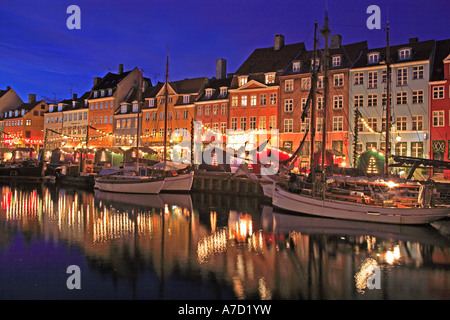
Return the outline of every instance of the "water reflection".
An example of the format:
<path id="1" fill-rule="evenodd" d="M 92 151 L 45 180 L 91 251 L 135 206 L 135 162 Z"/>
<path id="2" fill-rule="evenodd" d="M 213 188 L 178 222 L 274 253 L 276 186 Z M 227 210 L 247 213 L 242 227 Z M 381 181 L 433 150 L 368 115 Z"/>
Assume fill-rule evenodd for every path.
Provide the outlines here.
<path id="1" fill-rule="evenodd" d="M 20 234 L 41 243 L 53 242 L 67 244 L 67 251 L 76 246 L 90 271 L 82 273 L 86 282 L 95 283 L 101 280 L 112 283 L 112 290 L 118 293 L 114 297 L 157 299 L 401 299 L 450 299 L 450 240 L 431 227 L 406 227 L 371 224 L 289 215 L 275 211 L 269 206 L 263 206 L 258 199 L 196 193 L 189 195 L 172 194 L 150 195 L 128 195 L 55 188 L 40 186 L 30 188 L 1 186 L 0 239 L 0 264 L 16 273 L 24 271 L 16 268 L 17 261 L 7 260 L 7 251 L 15 247 L 14 243 Z M 103 286 L 92 287 L 82 289 L 80 294 L 95 298 L 102 294 Z M 368 289 L 367 282 L 379 270 L 380 289 Z M 61 292 L 49 285 L 45 298 L 53 298 Z M 51 253 L 43 250 L 32 263 L 37 265 Z M 0 283 L 6 282 L 4 276 L 0 275 Z M 21 283 L 21 287 L 26 288 L 29 283 Z M 24 290 L 21 294 L 25 298 L 28 292 Z"/>

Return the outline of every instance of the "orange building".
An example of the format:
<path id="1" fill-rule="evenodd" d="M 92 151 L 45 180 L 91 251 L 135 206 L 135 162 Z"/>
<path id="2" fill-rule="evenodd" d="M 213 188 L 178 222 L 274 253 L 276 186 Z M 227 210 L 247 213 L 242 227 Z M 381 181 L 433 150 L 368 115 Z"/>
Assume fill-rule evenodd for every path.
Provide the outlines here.
<path id="1" fill-rule="evenodd" d="M 103 78 L 95 77 L 93 86 L 88 100 L 89 108 L 89 124 L 91 127 L 89 130 L 89 147 L 111 147 L 114 143 L 114 139 L 112 135 L 114 132 L 113 121 L 114 123 L 114 115 L 119 108 L 121 103 L 124 102 L 133 90 L 139 88 L 140 83 L 139 76 L 139 71 L 137 67 L 130 71 L 124 73 L 122 64 L 121 63 L 117 74 L 109 72 Z"/>
<path id="2" fill-rule="evenodd" d="M 193 122 L 195 118 L 195 102 L 198 96 L 208 82 L 207 77 L 194 78 L 181 80 L 168 83 L 167 90 L 167 115 L 165 111 L 166 100 L 166 84 L 160 83 L 153 88 L 148 88 L 144 94 L 145 102 L 142 112 L 143 145 L 151 147 L 156 150 L 160 151 L 162 156 L 164 145 L 164 139 L 165 117 L 167 116 L 167 142 L 168 146 L 167 150 L 171 153 L 175 151 L 185 157 L 190 149 L 190 138 Z M 186 146 L 180 147 L 181 141 L 185 141 Z"/>
<path id="3" fill-rule="evenodd" d="M 28 147 L 38 150 L 43 146 L 44 140 L 44 113 L 48 111 L 48 103 L 43 100 L 41 101 L 36 101 L 36 94 L 29 94 L 29 99 L 28 103 L 23 103 L 16 107 L 3 112 L 3 123 L 4 133 L 2 142 L 3 146 L 12 148 L 19 147 Z"/>

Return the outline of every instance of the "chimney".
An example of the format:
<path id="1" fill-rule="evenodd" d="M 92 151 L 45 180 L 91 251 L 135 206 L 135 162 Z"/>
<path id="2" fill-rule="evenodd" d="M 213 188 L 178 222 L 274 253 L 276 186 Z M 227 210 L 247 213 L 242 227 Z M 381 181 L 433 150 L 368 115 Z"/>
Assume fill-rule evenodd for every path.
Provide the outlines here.
<path id="1" fill-rule="evenodd" d="M 330 49 L 337 49 L 341 47 L 342 43 L 342 36 L 338 34 L 334 35 L 331 35 L 330 40 Z"/>
<path id="2" fill-rule="evenodd" d="M 94 86 L 95 86 L 101 81 L 101 77 L 94 77 Z"/>
<path id="3" fill-rule="evenodd" d="M 281 49 L 284 46 L 285 42 L 285 37 L 282 35 L 281 34 L 277 34 L 276 36 L 275 34 L 274 46 L 274 50 L 277 51 Z"/>
<path id="4" fill-rule="evenodd" d="M 225 79 L 227 75 L 226 74 L 226 60 L 224 59 L 217 59 L 216 62 L 216 78 L 219 79 Z"/>
<path id="5" fill-rule="evenodd" d="M 73 93 L 73 99 L 71 100 L 77 100 L 77 94 L 75 93 Z"/>
<path id="6" fill-rule="evenodd" d="M 8 91 L 12 88 L 10 86 L 7 86 L 7 91 Z"/>
<path id="7" fill-rule="evenodd" d="M 419 42 L 418 37 L 413 37 L 415 38 L 409 38 L 409 44 L 414 44 Z"/>
<path id="8" fill-rule="evenodd" d="M 119 73 L 119 75 L 123 73 L 123 64 L 119 64 L 118 75 Z"/>
<path id="9" fill-rule="evenodd" d="M 36 94 L 29 94 L 28 97 L 28 103 L 32 103 L 36 101 Z"/>

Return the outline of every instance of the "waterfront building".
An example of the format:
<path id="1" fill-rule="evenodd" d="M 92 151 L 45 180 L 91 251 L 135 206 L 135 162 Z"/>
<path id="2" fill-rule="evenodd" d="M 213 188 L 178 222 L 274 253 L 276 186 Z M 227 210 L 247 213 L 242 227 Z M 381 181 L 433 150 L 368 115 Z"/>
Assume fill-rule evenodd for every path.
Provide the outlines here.
<path id="1" fill-rule="evenodd" d="M 120 108 L 118 108 L 114 115 L 114 147 L 121 147 L 127 149 L 136 146 L 136 139 L 137 135 L 141 136 L 142 134 L 141 118 L 139 115 L 139 89 L 137 88 L 130 91 L 129 95 L 124 101 L 120 103 Z M 139 133 L 138 130 L 138 118 L 139 120 Z"/>
<path id="2" fill-rule="evenodd" d="M 328 88 L 325 107 L 324 88 L 325 84 L 324 77 L 324 49 L 317 46 L 316 55 L 317 81 L 314 101 L 311 101 L 307 114 L 303 121 L 301 120 L 302 114 L 307 103 L 312 84 L 312 77 L 314 61 L 314 50 L 304 51 L 301 55 L 291 62 L 288 67 L 281 76 L 281 83 L 280 90 L 281 94 L 280 109 L 280 145 L 289 149 L 296 150 L 307 132 L 309 132 L 299 156 L 299 162 L 296 167 L 300 169 L 309 169 L 310 165 L 311 139 L 310 133 L 312 107 L 314 108 L 315 116 L 314 152 L 321 150 L 324 121 L 324 111 L 326 106 L 327 116 L 326 126 L 327 142 L 326 149 L 334 154 L 336 163 L 346 167 L 349 154 L 349 109 L 349 93 L 350 87 L 349 70 L 359 58 L 363 49 L 367 48 L 366 41 L 351 44 L 343 45 L 341 35 L 332 35 L 330 38 L 328 72 Z"/>
<path id="3" fill-rule="evenodd" d="M 166 93 L 166 83 L 159 83 L 154 89 L 148 89 L 145 93 L 145 101 L 143 112 L 143 145 L 150 147 L 159 152 L 162 158 L 164 144 L 164 140 L 165 118 L 167 117 L 167 147 L 168 152 L 177 152 L 180 156 L 191 158 L 187 155 L 190 151 L 190 138 L 195 115 L 195 103 L 199 95 L 205 87 L 208 82 L 207 77 L 201 77 L 197 78 L 190 78 L 182 80 L 169 82 L 167 86 L 167 94 Z M 166 104 L 166 95 L 167 95 L 167 116 L 165 111 Z"/>
<path id="4" fill-rule="evenodd" d="M 33 148 L 38 151 L 43 145 L 44 137 L 44 114 L 48 109 L 48 103 L 43 100 L 39 101 L 36 101 L 36 94 L 29 94 L 29 98 L 27 103 L 23 103 L 15 107 L 9 108 L 2 113 L 3 131 L 2 147 L 11 148 L 22 147 Z"/>
<path id="5" fill-rule="evenodd" d="M 61 101 L 56 104 L 49 104 L 49 108 L 48 112 L 44 113 L 44 130 L 46 141 L 46 149 L 65 148 L 80 148 L 85 146 L 88 122 L 88 99 L 90 92 L 88 91 L 78 98 L 77 94 L 73 94 L 72 99 L 66 99 Z"/>
<path id="6" fill-rule="evenodd" d="M 390 145 L 390 154 L 422 158 L 429 158 L 430 151 L 429 110 L 429 85 L 435 40 L 418 41 L 418 38 L 411 38 L 408 43 L 390 46 L 391 76 L 390 104 L 391 108 Z M 386 115 L 386 47 L 366 49 L 350 71 L 350 90 L 349 103 L 352 108 L 349 115 L 350 132 L 354 133 L 357 129 L 357 142 L 354 138 L 354 134 L 349 134 L 349 147 L 353 150 L 349 154 L 350 163 L 354 162 L 353 148 L 355 147 L 355 155 L 370 149 L 385 150 Z M 358 114 L 358 121 L 355 129 L 355 114 Z"/>
<path id="7" fill-rule="evenodd" d="M 109 72 L 103 78 L 95 77 L 93 86 L 88 97 L 89 109 L 88 116 L 89 120 L 89 124 L 92 128 L 89 131 L 89 147 L 95 148 L 98 147 L 110 147 L 114 144 L 113 129 L 113 124 L 114 114 L 120 109 L 120 105 L 129 95 L 132 90 L 138 88 L 140 84 L 139 75 L 139 69 L 136 67 L 130 71 L 124 72 L 121 63 L 117 74 Z M 149 85 L 148 81 L 143 82 Z"/>
<path id="8" fill-rule="evenodd" d="M 261 142 L 256 139 L 254 133 L 260 133 L 271 139 L 271 129 L 279 129 L 280 89 L 280 76 L 289 64 L 299 56 L 305 49 L 304 43 L 285 44 L 285 39 L 283 35 L 275 35 L 274 46 L 265 48 L 256 49 L 245 61 L 234 74 L 229 92 L 230 107 L 228 128 L 236 132 L 232 135 L 228 135 L 228 146 L 236 150 L 244 146 L 247 151 L 253 149 Z M 279 142 L 272 141 L 273 145 Z"/>
<path id="9" fill-rule="evenodd" d="M 9 86 L 7 86 L 5 90 L 0 90 L 0 113 L 19 106 L 19 105 L 23 104 L 23 101 L 19 96 L 14 90 L 14 89 Z"/>
<path id="10" fill-rule="evenodd" d="M 430 159 L 450 161 L 450 39 L 442 40 L 436 41 L 434 61 L 428 91 L 430 107 L 430 116 L 429 120 L 430 136 L 431 145 L 430 150 Z M 438 176 L 444 174 L 445 179 L 450 179 L 450 170 L 433 169 L 433 176 Z"/>

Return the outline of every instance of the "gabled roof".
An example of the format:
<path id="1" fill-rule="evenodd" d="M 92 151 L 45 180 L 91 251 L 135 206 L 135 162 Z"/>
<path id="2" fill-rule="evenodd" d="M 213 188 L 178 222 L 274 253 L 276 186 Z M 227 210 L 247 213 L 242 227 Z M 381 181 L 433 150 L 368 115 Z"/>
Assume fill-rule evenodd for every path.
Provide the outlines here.
<path id="1" fill-rule="evenodd" d="M 228 91 L 227 89 L 227 94 L 225 96 L 221 96 L 220 93 L 220 88 L 225 87 L 230 88 L 232 79 L 230 76 L 230 78 L 220 79 L 216 79 L 214 76 L 213 78 L 209 80 L 207 84 L 198 96 L 197 101 L 208 101 L 222 99 L 227 99 L 228 97 Z M 213 92 L 210 98 L 206 98 L 206 90 L 208 89 L 213 89 Z"/>
<path id="2" fill-rule="evenodd" d="M 97 84 L 93 86 L 92 90 L 96 90 L 114 88 L 118 85 L 118 83 L 124 79 L 131 71 L 127 71 L 129 72 L 124 72 L 120 74 L 115 74 L 110 72 L 105 75 Z"/>
<path id="3" fill-rule="evenodd" d="M 263 48 L 255 49 L 251 55 L 247 59 L 239 68 L 236 72 L 236 75 L 249 75 L 257 73 L 282 72 L 292 60 L 296 58 L 305 48 L 304 43 L 296 43 L 282 46 L 279 50 L 275 50 L 274 47 Z"/>
<path id="4" fill-rule="evenodd" d="M 434 61 L 433 64 L 430 81 L 435 81 L 444 80 L 444 59 L 446 59 L 450 54 L 450 39 L 445 39 L 447 40 L 442 40 L 436 41 Z"/>
<path id="5" fill-rule="evenodd" d="M 397 63 L 419 61 L 428 60 L 432 58 L 433 49 L 435 40 L 424 41 L 420 42 L 412 39 L 409 43 L 398 45 L 390 46 L 391 63 Z M 386 47 L 381 47 L 379 48 L 367 49 L 363 51 L 360 58 L 352 68 L 361 68 L 371 66 L 384 65 L 386 62 Z M 405 48 L 411 48 L 411 54 L 409 59 L 401 60 L 399 58 L 399 50 Z M 369 64 L 368 58 L 368 54 L 377 52 L 380 54 L 379 63 Z"/>
<path id="6" fill-rule="evenodd" d="M 17 118 L 22 117 L 21 110 L 24 109 L 26 113 L 32 110 L 38 105 L 43 103 L 46 104 L 45 100 L 39 100 L 41 101 L 36 101 L 29 103 L 23 103 L 20 105 L 14 108 L 7 110 L 5 110 L 1 116 L 5 119 L 16 118 L 15 113 L 16 110 L 20 111 L 17 117 Z M 13 111 L 13 113 L 11 117 L 4 118 L 4 112 L 8 112 L 9 114 L 9 111 Z"/>

